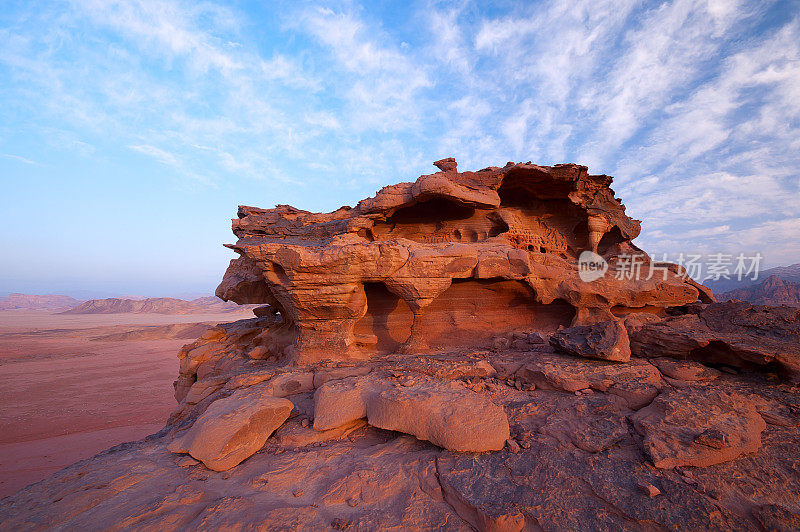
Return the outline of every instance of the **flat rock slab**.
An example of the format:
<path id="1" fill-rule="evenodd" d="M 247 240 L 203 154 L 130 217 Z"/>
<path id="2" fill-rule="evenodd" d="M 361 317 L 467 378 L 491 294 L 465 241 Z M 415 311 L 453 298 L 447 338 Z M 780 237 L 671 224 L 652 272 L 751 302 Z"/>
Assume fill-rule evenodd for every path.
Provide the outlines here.
<path id="1" fill-rule="evenodd" d="M 630 416 L 633 426 L 644 438 L 643 443 L 645 451 L 656 467 L 670 469 L 679 466 L 695 466 L 704 467 L 732 460 L 743 454 L 757 451 L 761 446 L 761 433 L 766 427 L 766 423 L 757 410 L 754 402 L 737 393 L 699 388 L 681 388 L 662 393 L 648 406 Z"/>
<path id="2" fill-rule="evenodd" d="M 672 379 L 694 382 L 699 381 L 709 381 L 715 379 L 720 375 L 720 371 L 703 365 L 697 362 L 686 360 L 678 360 L 667 358 L 656 358 L 649 360 L 653 365 L 657 367 L 662 374 Z"/>
<path id="3" fill-rule="evenodd" d="M 623 398 L 631 409 L 638 409 L 650 403 L 658 393 L 662 383 L 661 375 L 654 365 L 640 359 L 634 359 L 626 363 L 612 363 L 605 361 L 582 359 L 556 354 L 539 354 L 530 360 L 519 363 L 518 367 L 510 366 L 514 377 L 522 382 L 532 384 L 541 389 L 553 389 L 571 393 L 576 391 L 590 389 L 600 392 L 607 392 Z M 502 370 L 503 362 L 496 363 Z"/>
<path id="4" fill-rule="evenodd" d="M 194 458 L 203 462 L 207 468 L 217 471 L 224 471 L 236 466 L 259 450 L 273 432 L 285 422 L 294 407 L 291 401 L 271 395 L 271 387 L 258 386 L 252 388 L 240 390 L 228 397 L 214 401 L 208 408 L 195 422 L 186 434 L 174 440 L 168 447 L 170 451 L 177 453 L 188 453 Z"/>
<path id="5" fill-rule="evenodd" d="M 372 377 L 364 377 L 329 382 L 316 391 L 314 429 L 327 430 L 365 417 L 370 425 L 383 429 L 404 432 L 448 450 L 464 452 L 479 452 L 501 450 L 510 435 L 508 420 L 504 409 L 487 398 L 453 382 L 445 383 L 424 380 L 411 386 L 398 386 L 385 379 Z"/>

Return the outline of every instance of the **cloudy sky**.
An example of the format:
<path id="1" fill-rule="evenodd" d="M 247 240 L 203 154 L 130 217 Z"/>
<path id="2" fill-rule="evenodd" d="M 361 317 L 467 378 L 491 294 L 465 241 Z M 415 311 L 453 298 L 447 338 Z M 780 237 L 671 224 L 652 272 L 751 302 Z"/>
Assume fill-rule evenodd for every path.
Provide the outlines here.
<path id="1" fill-rule="evenodd" d="M 0 292 L 52 292 L 83 296 L 200 294 L 212 292 L 233 253 L 220 245 L 233 240 L 229 222 L 239 203 L 264 207 L 288 203 L 304 209 L 329 211 L 373 194 L 379 187 L 435 171 L 430 162 L 453 155 L 463 170 L 528 160 L 541 164 L 574 162 L 588 165 L 591 172 L 615 175 L 615 189 L 633 217 L 645 220 L 638 244 L 653 253 L 762 253 L 768 266 L 800 262 L 800 1 L 681 0 L 660 2 L 589 0 L 538 2 L 367 2 L 361 3 L 112 1 L 5 1 L 0 14 L 0 244 L 3 250 Z"/>

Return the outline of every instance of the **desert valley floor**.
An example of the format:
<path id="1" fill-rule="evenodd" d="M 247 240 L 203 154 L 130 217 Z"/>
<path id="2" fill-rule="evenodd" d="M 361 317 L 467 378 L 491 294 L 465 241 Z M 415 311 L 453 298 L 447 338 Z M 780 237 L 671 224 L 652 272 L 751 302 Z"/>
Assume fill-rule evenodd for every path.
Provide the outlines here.
<path id="1" fill-rule="evenodd" d="M 155 314 L 61 314 L 50 311 L 0 311 L 0 393 L 2 397 L 0 418 L 0 499 L 32 483 L 44 479 L 61 468 L 122 442 L 136 440 L 161 429 L 175 405 L 172 388 L 178 365 L 176 354 L 181 346 L 192 341 L 209 324 L 232 321 L 253 315 L 248 309 L 240 313 L 190 314 L 175 315 Z"/>

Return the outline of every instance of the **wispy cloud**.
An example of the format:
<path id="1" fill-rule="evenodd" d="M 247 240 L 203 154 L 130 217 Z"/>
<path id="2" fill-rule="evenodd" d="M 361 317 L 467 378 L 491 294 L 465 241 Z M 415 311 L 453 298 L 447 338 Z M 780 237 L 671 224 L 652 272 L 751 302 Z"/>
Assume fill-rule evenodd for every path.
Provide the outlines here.
<path id="1" fill-rule="evenodd" d="M 43 166 L 42 164 L 37 162 L 17 155 L 11 154 L 0 154 L 4 158 L 10 159 L 21 162 L 27 165 L 36 166 Z"/>
<path id="2" fill-rule="evenodd" d="M 420 91 L 432 85 L 426 66 L 416 62 L 403 52 L 399 43 L 390 46 L 386 40 L 375 38 L 381 34 L 382 28 L 367 24 L 351 12 L 339 12 L 326 8 L 312 8 L 303 12 L 295 23 L 288 25 L 297 31 L 306 32 L 329 52 L 334 61 L 336 73 L 328 76 L 341 76 L 344 83 L 333 83 L 330 87 L 334 95 L 341 97 L 345 101 L 347 112 L 352 118 L 352 126 L 361 129 L 374 129 L 382 131 L 419 127 L 423 107 L 418 101 Z"/>
<path id="3" fill-rule="evenodd" d="M 170 166 L 181 167 L 180 163 L 175 155 L 171 153 L 156 147 L 148 145 L 130 145 L 129 148 L 136 151 L 151 157 L 162 164 Z"/>

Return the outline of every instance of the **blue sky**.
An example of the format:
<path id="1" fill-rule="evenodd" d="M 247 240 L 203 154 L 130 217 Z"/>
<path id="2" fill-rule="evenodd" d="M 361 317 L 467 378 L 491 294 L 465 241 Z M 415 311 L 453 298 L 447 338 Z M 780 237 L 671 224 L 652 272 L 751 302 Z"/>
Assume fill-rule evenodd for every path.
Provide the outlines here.
<path id="1" fill-rule="evenodd" d="M 616 177 L 614 187 L 633 217 L 645 220 L 638 244 L 653 253 L 762 253 L 768 266 L 800 261 L 800 1 L 746 1 L 724 0 L 659 2 L 588 0 L 541 2 L 366 2 L 362 3 L 110 1 L 81 0 L 73 2 L 4 2 L 0 15 L 0 245 L 3 251 L 0 294 L 14 291 L 100 297 L 127 294 L 184 296 L 212 292 L 233 254 L 220 244 L 233 241 L 229 221 L 239 203 L 264 207 L 285 203 L 309 210 L 329 211 L 371 195 L 382 186 L 434 171 L 431 161 L 454 155 L 462 170 L 529 160 L 542 164 L 577 162 Z"/>

